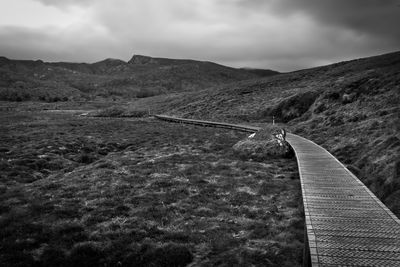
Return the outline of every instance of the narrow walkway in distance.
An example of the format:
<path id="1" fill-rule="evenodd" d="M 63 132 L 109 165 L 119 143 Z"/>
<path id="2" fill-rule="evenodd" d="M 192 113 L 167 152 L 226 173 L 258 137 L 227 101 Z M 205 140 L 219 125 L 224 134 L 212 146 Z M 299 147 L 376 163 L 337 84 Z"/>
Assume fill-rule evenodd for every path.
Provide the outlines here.
<path id="1" fill-rule="evenodd" d="M 400 267 L 400 220 L 356 177 L 341 163 L 325 149 L 311 141 L 302 137 L 288 133 L 286 139 L 296 152 L 301 183 L 304 206 L 308 240 L 311 259 L 310 265 L 314 267 L 353 266 L 377 266 Z M 260 128 L 256 127 L 198 120 L 184 119 L 167 116 L 156 115 L 155 117 L 162 120 L 206 126 L 217 127 L 249 132 L 257 132 Z"/>
<path id="2" fill-rule="evenodd" d="M 363 183 L 346 169 L 339 161 L 323 148 L 307 139 L 288 133 L 287 140 L 295 150 L 300 174 L 308 237 L 312 266 L 400 266 L 400 221 Z"/>

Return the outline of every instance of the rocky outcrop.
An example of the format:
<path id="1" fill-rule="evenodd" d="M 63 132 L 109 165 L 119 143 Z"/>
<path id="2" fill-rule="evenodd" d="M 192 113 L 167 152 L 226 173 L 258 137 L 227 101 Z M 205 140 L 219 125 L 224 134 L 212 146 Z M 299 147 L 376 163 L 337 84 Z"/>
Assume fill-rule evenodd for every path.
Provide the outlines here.
<path id="1" fill-rule="evenodd" d="M 148 56 L 138 55 L 134 55 L 128 62 L 129 64 L 144 65 L 153 64 L 157 64 L 158 62 L 157 60 L 153 58 Z"/>
<path id="2" fill-rule="evenodd" d="M 268 129 L 263 129 L 258 132 L 254 135 L 252 135 L 245 139 L 238 142 L 233 146 L 233 150 L 241 157 L 245 158 L 249 158 L 253 160 L 261 161 L 272 158 L 290 158 L 294 156 L 293 150 L 289 144 L 285 141 L 282 130 L 275 127 Z"/>

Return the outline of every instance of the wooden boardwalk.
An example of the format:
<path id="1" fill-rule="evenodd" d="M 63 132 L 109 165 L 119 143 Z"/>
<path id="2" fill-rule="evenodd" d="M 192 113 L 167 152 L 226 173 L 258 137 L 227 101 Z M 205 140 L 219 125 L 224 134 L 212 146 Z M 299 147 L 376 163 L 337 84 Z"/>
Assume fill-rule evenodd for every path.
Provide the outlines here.
<path id="1" fill-rule="evenodd" d="M 400 266 L 400 221 L 369 189 L 342 164 L 326 150 L 311 141 L 296 135 L 288 134 L 286 139 L 295 150 L 300 175 L 307 231 L 312 266 Z"/>
<path id="2" fill-rule="evenodd" d="M 258 131 L 262 128 L 258 127 L 244 125 L 234 124 L 218 122 L 207 121 L 190 119 L 178 118 L 170 116 L 160 115 L 154 115 L 155 118 L 166 121 L 179 123 L 192 124 L 207 127 L 213 127 L 231 129 L 240 131 L 253 133 Z"/>
<path id="3" fill-rule="evenodd" d="M 286 138 L 295 151 L 298 163 L 303 197 L 308 245 L 307 249 L 311 257 L 306 257 L 306 265 L 315 267 L 332 266 L 400 266 L 400 220 L 356 177 L 341 163 L 325 149 L 309 140 L 293 134 L 287 134 Z M 166 116 L 157 116 L 157 118 L 169 121 L 194 124 L 205 126 L 221 127 L 236 130 L 255 132 L 261 128 L 240 125 L 174 118 Z"/>

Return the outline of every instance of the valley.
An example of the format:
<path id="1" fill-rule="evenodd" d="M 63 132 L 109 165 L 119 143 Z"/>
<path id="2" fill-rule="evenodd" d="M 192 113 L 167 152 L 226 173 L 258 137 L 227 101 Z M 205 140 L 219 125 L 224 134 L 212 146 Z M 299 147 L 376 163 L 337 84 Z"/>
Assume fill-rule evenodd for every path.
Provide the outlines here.
<path id="1" fill-rule="evenodd" d="M 129 266 L 133 262 L 138 266 L 301 266 L 304 243 L 304 215 L 296 158 L 272 156 L 261 149 L 258 143 L 270 139 L 272 123 L 311 140 L 324 147 L 342 162 L 396 215 L 400 217 L 400 51 L 389 54 L 337 63 L 330 65 L 286 73 L 264 70 L 235 69 L 208 62 L 154 58 L 136 55 L 128 62 L 110 59 L 95 63 L 46 63 L 39 61 L 17 61 L 0 58 L 0 136 L 0 219 L 1 246 L 0 266 Z M 223 129 L 206 128 L 155 121 L 152 114 L 163 114 L 187 118 L 246 124 L 263 127 L 265 131 L 251 142 L 244 133 Z"/>

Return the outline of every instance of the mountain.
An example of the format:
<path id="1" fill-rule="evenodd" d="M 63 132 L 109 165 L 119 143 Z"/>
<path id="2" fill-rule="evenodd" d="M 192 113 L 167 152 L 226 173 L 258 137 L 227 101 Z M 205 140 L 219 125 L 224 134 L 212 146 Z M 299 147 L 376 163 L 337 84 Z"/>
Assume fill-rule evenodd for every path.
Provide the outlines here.
<path id="1" fill-rule="evenodd" d="M 261 77 L 265 77 L 275 75 L 280 73 L 278 72 L 273 70 L 267 69 L 248 68 L 241 68 L 239 69 L 244 70 L 248 72 L 253 73 L 260 76 Z"/>
<path id="2" fill-rule="evenodd" d="M 319 97 L 332 91 L 336 91 L 339 99 L 345 94 L 348 95 L 351 90 L 346 88 L 357 88 L 366 83 L 374 81 L 374 85 L 394 93 L 400 67 L 400 52 L 396 52 L 385 55 L 337 63 L 330 65 L 281 74 L 263 78 L 241 81 L 234 84 L 217 86 L 204 90 L 171 96 L 166 99 L 162 96 L 135 102 L 135 105 L 152 105 L 155 110 L 187 117 L 195 117 L 207 119 L 216 119 L 236 121 L 254 121 L 261 122 L 272 121 L 272 115 L 276 120 L 286 123 L 311 113 L 310 109 Z M 373 91 L 374 86 L 370 85 L 363 89 L 358 90 Z M 162 104 L 158 104 L 162 98 Z"/>
<path id="3" fill-rule="evenodd" d="M 250 79 L 254 79 L 263 76 L 276 74 L 276 72 L 253 72 L 245 70 L 232 68 L 209 62 L 162 58 L 155 58 L 139 55 L 135 55 L 127 62 L 117 59 L 107 59 L 92 64 L 84 63 L 73 63 L 63 62 L 47 63 L 40 60 L 35 61 L 23 60 L 12 60 L 0 56 L 0 99 L 13 101 L 34 100 L 54 101 L 104 98 L 121 99 L 146 97 L 173 92 L 197 91 L 210 87 Z"/>
<path id="4" fill-rule="evenodd" d="M 186 59 L 179 59 L 159 58 L 155 58 L 147 56 L 141 55 L 133 55 L 133 56 L 128 62 L 129 64 L 136 65 L 162 65 L 167 66 L 172 65 L 176 65 L 191 64 L 200 62 L 202 61 L 198 61 Z"/>
<path id="5" fill-rule="evenodd" d="M 158 96 L 133 102 L 127 109 L 134 110 L 150 107 L 153 113 L 164 113 L 184 117 L 236 122 L 259 123 L 272 122 L 273 118 L 295 132 L 312 140 L 326 148 L 350 168 L 394 213 L 400 217 L 400 51 L 388 54 L 359 59 L 257 79 L 237 82 L 236 84 L 224 85 L 200 91 L 164 96 Z"/>

